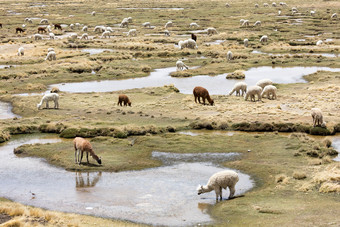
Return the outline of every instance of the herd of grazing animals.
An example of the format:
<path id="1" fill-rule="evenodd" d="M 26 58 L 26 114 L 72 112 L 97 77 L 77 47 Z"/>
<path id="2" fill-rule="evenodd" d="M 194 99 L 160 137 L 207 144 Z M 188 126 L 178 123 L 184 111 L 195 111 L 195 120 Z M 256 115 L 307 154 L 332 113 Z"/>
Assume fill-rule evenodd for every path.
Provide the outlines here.
<path id="1" fill-rule="evenodd" d="M 248 87 L 246 83 L 242 82 L 236 83 L 228 95 L 232 95 L 235 91 L 236 96 L 243 96 L 246 101 L 250 98 L 251 101 L 261 100 L 265 96 L 269 99 L 277 99 L 277 89 L 269 79 L 264 79 L 259 81 L 253 86 Z M 233 198 L 235 191 L 235 186 L 239 179 L 237 172 L 227 170 L 217 173 L 211 176 L 206 186 L 199 186 L 197 190 L 199 195 L 214 190 L 216 194 L 216 200 L 222 200 L 222 189 L 229 188 L 230 192 L 229 198 Z M 102 163 L 101 159 L 94 152 L 90 142 L 77 136 L 73 141 L 75 152 L 75 163 L 80 165 L 83 157 L 83 153 L 86 152 L 87 163 L 89 163 L 88 156 L 89 153 L 100 165 Z M 206 100 L 210 105 L 214 105 L 214 101 L 210 96 L 208 90 L 202 87 L 198 86 L 193 89 L 195 103 L 201 103 L 201 98 L 204 105 L 206 104 Z M 58 88 L 53 88 L 50 93 L 44 95 L 37 106 L 39 110 L 44 103 L 49 109 L 49 102 L 53 100 L 55 109 L 59 109 L 59 101 Z M 326 122 L 323 119 L 323 114 L 319 108 L 313 108 L 311 114 L 314 127 L 318 126 L 325 127 Z M 189 48 L 190 49 L 198 49 L 197 40 L 198 38 L 196 34 L 192 33 L 190 39 L 178 42 L 179 49 Z M 35 40 L 42 40 L 43 36 L 41 34 L 49 32 L 49 39 L 55 39 L 55 35 L 52 32 L 52 27 L 49 25 L 46 27 L 37 27 L 38 33 L 33 35 Z M 100 26 L 96 26 L 93 31 L 102 33 L 101 38 L 111 38 L 113 31 L 111 27 Z M 118 96 L 118 101 L 117 105 L 123 106 L 131 106 L 131 100 L 124 94 Z M 127 17 L 122 20 L 119 27 L 127 29 L 132 22 L 132 17 Z M 49 48 L 45 60 L 56 60 L 56 54 L 53 48 Z M 179 59 L 176 63 L 176 67 L 179 72 L 190 68 Z M 213 27 L 209 27 L 205 30 L 208 36 L 218 34 L 217 30 Z M 246 19 L 240 19 L 240 27 L 250 27 L 250 21 Z M 127 36 L 137 36 L 137 29 L 131 29 L 127 32 Z M 268 42 L 268 36 L 264 35 L 260 38 L 259 42 L 264 44 Z M 168 21 L 163 28 L 167 29 L 174 26 L 173 21 Z M 23 25 L 23 28 L 17 27 L 15 33 L 24 33 L 26 25 Z M 233 53 L 229 50 L 226 56 L 228 61 L 233 60 Z M 18 56 L 24 56 L 24 47 L 19 47 L 18 52 Z M 77 23 L 68 25 L 72 29 L 80 28 L 80 24 Z M 61 24 L 54 24 L 54 30 L 63 30 Z M 262 21 L 256 21 L 252 27 L 262 26 Z M 89 39 L 88 34 L 83 32 L 80 39 Z M 146 28 L 151 28 L 150 22 L 146 22 L 141 25 Z M 197 28 L 200 26 L 194 22 L 189 25 L 190 28 Z M 42 19 L 39 24 L 50 24 L 47 19 Z M 249 46 L 249 41 L 246 37 L 243 42 L 245 47 Z M 68 37 L 73 40 L 78 38 L 77 34 L 73 34 Z M 88 26 L 84 25 L 81 31 L 88 32 Z M 164 30 L 164 36 L 170 36 L 169 30 Z M 25 23 L 33 23 L 29 17 L 25 19 Z M 337 19 L 337 13 L 331 15 L 331 19 Z M 292 11 L 293 14 L 299 11 L 293 6 Z M 320 40 L 315 45 L 322 45 L 324 41 Z M 262 7 L 269 7 L 269 3 L 264 3 Z M 281 2 L 280 5 L 285 8 L 287 4 Z M 311 16 L 315 15 L 315 11 L 310 11 Z M 94 10 L 90 15 L 97 16 Z M 276 3 L 272 3 L 272 7 L 277 7 Z M 225 6 L 230 8 L 230 4 L 226 3 Z M 259 8 L 259 4 L 255 4 L 255 8 Z M 0 22 L 0 28 L 4 27 Z M 279 15 L 282 13 L 279 10 Z"/>

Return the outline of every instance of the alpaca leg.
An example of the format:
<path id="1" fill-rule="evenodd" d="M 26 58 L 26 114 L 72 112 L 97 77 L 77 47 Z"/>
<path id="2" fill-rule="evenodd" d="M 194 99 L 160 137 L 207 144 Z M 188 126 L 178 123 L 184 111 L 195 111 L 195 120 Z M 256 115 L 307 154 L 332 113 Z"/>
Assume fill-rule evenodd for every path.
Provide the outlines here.
<path id="1" fill-rule="evenodd" d="M 200 104 L 201 102 L 200 98 L 202 97 L 198 96 L 198 100 Z"/>
<path id="2" fill-rule="evenodd" d="M 77 155 L 78 151 L 75 147 L 75 162 L 77 165 Z"/>
<path id="3" fill-rule="evenodd" d="M 229 187 L 230 192 L 229 199 L 234 197 L 235 191 L 235 186 L 230 186 L 232 187 Z"/>
<path id="4" fill-rule="evenodd" d="M 80 166 L 83 156 L 83 151 L 81 151 L 81 156 L 80 157 L 79 164 Z"/>
<path id="5" fill-rule="evenodd" d="M 87 163 L 89 163 L 88 154 L 88 152 L 86 152 Z"/>
<path id="6" fill-rule="evenodd" d="M 220 201 L 222 201 L 222 187 L 219 188 L 220 194 Z"/>
<path id="7" fill-rule="evenodd" d="M 261 101 L 261 94 L 259 93 L 257 94 L 258 98 L 258 101 Z M 255 100 L 255 97 L 254 98 Z"/>
<path id="8" fill-rule="evenodd" d="M 46 101 L 46 108 L 49 109 L 49 103 L 50 102 Z"/>
<path id="9" fill-rule="evenodd" d="M 317 117 L 313 116 L 313 127 L 317 126 L 316 125 L 316 118 Z"/>
<path id="10" fill-rule="evenodd" d="M 202 97 L 203 101 L 203 105 L 205 105 L 205 97 Z"/>
<path id="11" fill-rule="evenodd" d="M 197 96 L 195 96 L 195 103 L 197 103 Z"/>

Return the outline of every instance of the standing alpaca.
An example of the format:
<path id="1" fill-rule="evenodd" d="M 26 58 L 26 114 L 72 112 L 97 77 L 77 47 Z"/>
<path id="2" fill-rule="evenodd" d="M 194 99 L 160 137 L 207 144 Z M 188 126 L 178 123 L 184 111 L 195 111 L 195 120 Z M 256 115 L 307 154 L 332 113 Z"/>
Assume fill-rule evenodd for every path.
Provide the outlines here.
<path id="1" fill-rule="evenodd" d="M 199 185 L 197 189 L 198 193 L 198 195 L 215 190 L 216 196 L 216 202 L 218 199 L 219 196 L 221 201 L 222 199 L 222 188 L 226 189 L 228 187 L 230 191 L 229 199 L 233 198 L 235 191 L 235 186 L 236 184 L 239 180 L 238 174 L 234 171 L 230 170 L 224 170 L 226 171 L 221 171 L 214 174 L 210 177 L 208 182 L 207 185 L 203 186 Z"/>
<path id="2" fill-rule="evenodd" d="M 127 96 L 123 94 L 122 94 L 120 95 L 119 96 L 117 105 L 123 106 L 122 105 L 123 102 L 125 107 L 126 106 L 128 105 L 131 106 L 131 102 Z"/>
<path id="3" fill-rule="evenodd" d="M 239 82 L 235 84 L 232 90 L 229 94 L 230 95 L 232 95 L 236 90 L 236 96 L 240 96 L 242 91 L 242 96 L 244 96 L 244 95 L 247 91 L 247 84 L 244 82 Z"/>
<path id="4" fill-rule="evenodd" d="M 256 102 L 255 98 L 255 95 L 257 95 L 259 101 L 261 101 L 261 96 L 262 88 L 260 86 L 254 85 L 256 86 L 250 86 L 247 91 L 245 97 L 245 101 L 249 100 L 248 99 L 249 96 L 251 100 L 252 101 Z"/>
<path id="5" fill-rule="evenodd" d="M 311 111 L 311 115 L 313 119 L 313 127 L 320 126 L 325 128 L 326 127 L 326 123 L 327 122 L 323 121 L 323 115 L 320 109 L 318 108 L 312 108 Z"/>
<path id="6" fill-rule="evenodd" d="M 85 139 L 80 137 L 76 137 L 73 141 L 75 152 L 75 163 L 80 165 L 83 157 L 83 152 L 85 151 L 86 153 L 87 163 L 89 163 L 88 157 L 88 153 L 100 164 L 102 163 L 101 158 L 98 157 L 94 152 L 92 146 L 89 141 L 85 140 Z"/>
<path id="7" fill-rule="evenodd" d="M 18 56 L 23 56 L 24 54 L 24 48 L 23 47 L 19 47 L 18 50 Z"/>
<path id="8" fill-rule="evenodd" d="M 198 86 L 194 88 L 193 92 L 195 99 L 195 103 L 197 103 L 197 100 L 198 98 L 198 102 L 201 103 L 200 99 L 202 96 L 204 106 L 205 104 L 205 99 L 207 99 L 210 104 L 210 105 L 214 105 L 214 100 L 210 98 L 209 92 L 204 88 L 199 86 Z"/>
<path id="9" fill-rule="evenodd" d="M 190 68 L 181 61 L 179 59 L 176 63 L 176 65 L 177 71 L 181 71 L 185 69 L 189 69 Z"/>
<path id="10" fill-rule="evenodd" d="M 45 101 L 46 105 L 46 108 L 49 109 L 49 105 L 48 102 L 50 101 L 54 101 L 54 108 L 56 109 L 60 108 L 59 107 L 58 99 L 59 101 L 59 95 L 55 93 L 47 93 L 49 94 L 45 94 L 41 100 L 41 101 L 38 105 L 37 103 L 37 108 L 40 109 L 40 108 Z"/>

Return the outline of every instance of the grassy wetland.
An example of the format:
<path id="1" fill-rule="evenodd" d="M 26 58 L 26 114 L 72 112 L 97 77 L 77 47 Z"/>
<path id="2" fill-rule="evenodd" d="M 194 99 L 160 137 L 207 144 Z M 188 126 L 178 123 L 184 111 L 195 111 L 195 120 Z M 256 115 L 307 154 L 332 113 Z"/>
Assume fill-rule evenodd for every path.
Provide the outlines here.
<path id="1" fill-rule="evenodd" d="M 212 77 L 222 74 L 248 70 L 264 66 L 277 67 L 321 67 L 340 68 L 340 18 L 331 19 L 332 13 L 340 13 L 340 2 L 316 0 L 308 1 L 285 0 L 286 6 L 263 6 L 266 1 L 229 1 L 230 8 L 225 6 L 227 1 L 129 1 L 45 1 L 41 2 L 0 0 L 0 100 L 11 104 L 16 117 L 0 120 L 0 141 L 6 144 L 16 140 L 16 135 L 50 133 L 64 139 L 57 143 L 35 144 L 25 144 L 14 149 L 15 157 L 24 160 L 30 157 L 41 158 L 52 166 L 69 171 L 92 172 L 116 172 L 139 171 L 161 167 L 165 164 L 152 156 L 154 151 L 169 153 L 240 153 L 239 157 L 232 160 L 219 162 L 218 166 L 235 169 L 251 176 L 254 181 L 254 188 L 241 197 L 212 204 L 199 201 L 198 208 L 212 217 L 207 225 L 316 226 L 336 226 L 340 221 L 339 191 L 340 163 L 332 160 L 337 153 L 330 145 L 340 131 L 340 72 L 320 71 L 303 76 L 305 82 L 287 83 L 274 83 L 278 89 L 276 100 L 263 99 L 257 102 L 244 101 L 242 97 L 228 96 L 229 90 L 225 89 L 225 94 L 211 95 L 215 102 L 213 106 L 195 104 L 193 95 L 181 91 L 172 84 L 103 92 L 70 93 L 60 90 L 59 109 L 36 109 L 45 91 L 51 89 L 50 85 L 77 82 L 145 78 L 157 69 L 175 67 L 177 60 L 181 60 L 191 69 L 183 71 L 173 70 L 168 76 L 185 80 L 207 74 Z M 50 226 L 111 226 L 135 226 L 139 223 L 100 218 L 93 212 L 90 216 L 57 212 L 33 207 L 2 199 L 0 203 L 0 225 L 9 226 L 45 225 Z M 102 157 L 103 165 L 74 165 L 74 150 L 71 139 L 77 136 L 89 138 L 97 154 Z M 47 25 L 39 23 L 41 19 L 48 19 L 56 38 L 52 40 L 44 32 L 42 40 L 33 40 L 38 28 Z M 310 108 L 321 108 L 327 128 L 313 127 Z M 190 38 L 191 33 L 197 34 L 197 49 L 178 49 L 178 41 Z M 111 38 L 104 38 L 93 30 L 97 24 L 112 28 Z M 132 106 L 117 106 L 118 94 L 126 94 L 132 102 Z M 44 61 L 49 47 L 54 47 L 57 61 Z M 120 21 L 128 17 L 133 17 L 128 28 L 119 28 Z M 219 34 L 208 36 L 204 30 L 210 27 L 215 27 Z M 88 26 L 88 40 L 81 39 L 83 25 Z M 250 27 L 241 26 L 240 19 L 249 19 Z M 137 36 L 126 36 L 129 29 L 137 29 Z M 15 29 L 25 24 L 25 33 L 16 33 Z M 267 43 L 258 42 L 262 35 L 267 35 L 269 39 Z M 19 47 L 24 47 L 26 53 L 19 57 L 17 53 Z M 233 51 L 233 59 L 228 62 L 226 55 L 228 51 Z M 63 30 L 53 29 L 55 23 L 62 24 Z M 170 19 L 174 26 L 167 28 L 163 27 Z M 152 28 L 143 28 L 143 22 L 150 22 Z M 74 40 L 68 37 L 72 33 L 77 33 L 78 38 Z M 72 29 L 69 24 L 80 23 L 80 27 Z M 246 37 L 249 41 L 248 48 L 242 43 Z M 189 28 L 191 22 L 197 23 L 199 27 Z M 24 22 L 25 18 L 32 18 L 33 23 Z M 164 29 L 169 30 L 170 36 L 164 36 Z M 296 7 L 299 12 L 292 14 L 292 7 Z M 253 26 L 256 21 L 261 21 L 261 26 Z M 317 40 L 323 40 L 323 45 L 316 45 Z M 205 197 L 214 197 L 215 193 L 211 192 Z M 192 84 L 193 88 L 205 84 Z M 323 135 L 313 137 L 307 134 Z M 32 205 L 31 200 L 24 204 Z M 97 54 L 88 53 L 89 49 Z M 96 162 L 90 157 L 90 163 Z"/>

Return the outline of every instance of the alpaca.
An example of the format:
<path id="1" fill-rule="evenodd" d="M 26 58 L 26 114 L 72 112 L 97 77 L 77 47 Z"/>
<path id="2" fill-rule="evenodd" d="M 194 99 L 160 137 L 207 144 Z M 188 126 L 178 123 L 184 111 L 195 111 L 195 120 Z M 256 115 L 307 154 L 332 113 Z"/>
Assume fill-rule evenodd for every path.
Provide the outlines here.
<path id="1" fill-rule="evenodd" d="M 46 108 L 49 109 L 49 105 L 48 102 L 50 101 L 54 101 L 54 108 L 57 109 L 59 108 L 59 102 L 58 104 L 59 96 L 59 95 L 55 93 L 47 93 L 49 94 L 45 94 L 41 100 L 42 101 L 38 104 L 37 105 L 38 111 L 44 102 L 46 103 Z"/>
<path id="2" fill-rule="evenodd" d="M 123 94 L 122 94 L 120 95 L 119 96 L 117 105 L 123 106 L 122 105 L 123 102 L 125 107 L 126 106 L 128 105 L 131 106 L 131 102 L 127 96 Z"/>
<path id="3" fill-rule="evenodd" d="M 89 141 L 85 140 L 85 139 L 80 137 L 76 137 L 73 141 L 75 152 L 75 163 L 80 165 L 82 160 L 84 151 L 86 152 L 87 163 L 89 163 L 88 156 L 89 153 L 98 163 L 99 164 L 101 164 L 102 163 L 101 158 L 96 155 L 93 150 L 92 146 Z"/>
<path id="4" fill-rule="evenodd" d="M 219 196 L 221 201 L 222 199 L 222 188 L 226 189 L 228 187 L 230 191 L 229 199 L 233 198 L 235 193 L 235 186 L 236 184 L 239 180 L 238 174 L 234 171 L 230 170 L 223 170 L 225 171 L 221 171 L 214 174 L 210 177 L 208 182 L 207 185 L 203 186 L 199 185 L 197 189 L 198 193 L 198 195 L 215 190 L 216 196 L 216 201 L 218 201 Z"/>
<path id="5" fill-rule="evenodd" d="M 262 88 L 260 86 L 254 85 L 256 86 L 250 86 L 247 91 L 245 97 L 245 101 L 247 101 L 249 96 L 250 96 L 251 101 L 256 101 L 255 99 L 255 95 L 257 95 L 259 101 L 261 101 L 261 96 Z"/>
<path id="6" fill-rule="evenodd" d="M 204 106 L 205 104 L 205 99 L 207 99 L 210 104 L 210 105 L 214 105 L 214 100 L 210 98 L 209 92 L 204 88 L 199 86 L 198 86 L 194 88 L 193 92 L 195 99 L 195 103 L 197 103 L 197 100 L 198 98 L 198 102 L 201 103 L 200 99 L 202 96 Z"/>
<path id="7" fill-rule="evenodd" d="M 47 33 L 46 29 L 43 27 L 38 27 L 38 33 Z"/>
<path id="8" fill-rule="evenodd" d="M 242 96 L 244 96 L 244 95 L 247 91 L 247 84 L 244 82 L 239 82 L 235 84 L 232 90 L 229 94 L 230 95 L 232 95 L 236 90 L 236 96 L 240 96 L 242 91 Z"/>
<path id="9" fill-rule="evenodd" d="M 311 111 L 311 115 L 313 119 L 313 127 L 320 126 L 325 128 L 326 127 L 326 123 L 327 122 L 323 121 L 323 116 L 322 111 L 318 108 L 312 108 Z"/>
<path id="10" fill-rule="evenodd" d="M 60 24 L 55 24 L 54 27 L 54 29 L 58 29 L 62 30 L 62 28 Z"/>
<path id="11" fill-rule="evenodd" d="M 195 40 L 196 43 L 197 41 L 197 35 L 196 35 L 192 33 L 191 35 L 191 39 Z"/>
<path id="12" fill-rule="evenodd" d="M 264 97 L 266 95 L 268 99 L 272 99 L 273 100 L 277 98 L 276 94 L 277 90 L 278 89 L 274 86 L 272 85 L 268 85 L 266 86 L 265 86 L 261 94 L 261 97 Z"/>
<path id="13" fill-rule="evenodd" d="M 25 30 L 19 27 L 16 28 L 16 33 L 20 33 L 18 32 L 22 33 L 26 31 Z"/>

